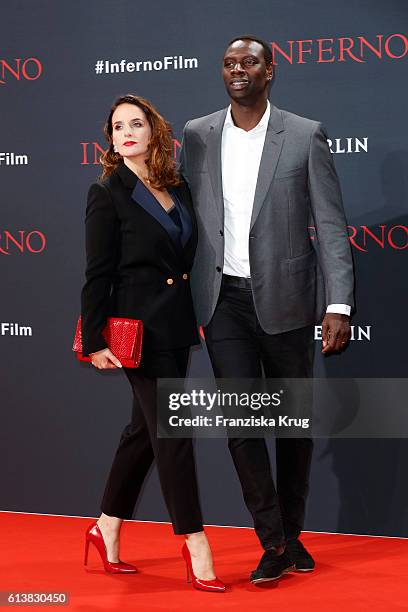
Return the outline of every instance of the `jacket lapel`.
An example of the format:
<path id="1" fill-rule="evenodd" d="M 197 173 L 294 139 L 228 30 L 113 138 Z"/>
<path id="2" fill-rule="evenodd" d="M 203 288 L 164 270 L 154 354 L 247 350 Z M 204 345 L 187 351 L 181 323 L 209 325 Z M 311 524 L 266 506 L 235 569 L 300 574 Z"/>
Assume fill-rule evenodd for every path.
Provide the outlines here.
<path id="1" fill-rule="evenodd" d="M 210 126 L 210 130 L 207 139 L 207 164 L 214 195 L 214 200 L 219 218 L 222 226 L 224 221 L 224 208 L 222 184 L 222 165 L 221 154 L 222 132 L 225 119 L 227 113 L 227 109 L 224 109 L 219 112 Z"/>
<path id="2" fill-rule="evenodd" d="M 192 227 L 191 218 L 186 209 L 182 205 L 176 189 L 174 188 L 170 188 L 169 191 L 171 194 L 176 207 L 179 214 L 182 228 L 180 236 L 181 243 L 184 249 L 186 244 L 190 238 L 192 233 Z"/>
<path id="3" fill-rule="evenodd" d="M 258 175 L 255 193 L 250 227 L 252 228 L 259 214 L 274 176 L 276 168 L 281 152 L 285 136 L 284 133 L 284 126 L 280 110 L 271 104 L 271 108 L 270 117 L 266 134 Z"/>
<path id="4" fill-rule="evenodd" d="M 183 225 L 186 220 L 186 226 L 190 226 L 186 235 L 187 239 L 183 243 L 183 252 L 185 259 L 185 261 L 191 263 L 195 253 L 197 242 L 197 226 L 195 212 L 193 206 L 189 189 L 184 181 L 176 187 L 172 189 L 182 206 L 182 211 L 183 215 L 181 218 Z M 188 219 L 183 220 L 183 216 L 187 218 Z"/>
<path id="5" fill-rule="evenodd" d="M 131 170 L 122 162 L 116 170 L 120 177 L 125 187 L 131 190 L 131 198 L 135 203 L 143 208 L 151 217 L 157 221 L 170 238 L 169 245 L 178 256 L 182 250 L 186 256 L 190 251 L 192 246 L 196 244 L 197 236 L 197 231 L 194 212 L 192 206 L 190 193 L 183 182 L 178 186 L 168 190 L 174 197 L 177 208 L 179 212 L 182 226 L 182 231 L 180 236 L 180 231 L 169 215 L 151 193 Z M 179 238 L 181 238 L 181 243 L 182 249 L 180 249 L 180 242 Z"/>
<path id="6" fill-rule="evenodd" d="M 172 240 L 172 242 L 176 247 L 179 243 L 179 230 L 168 214 L 147 188 L 143 185 L 142 181 L 138 180 L 131 194 L 132 199 L 139 205 L 163 227 L 169 235 Z"/>

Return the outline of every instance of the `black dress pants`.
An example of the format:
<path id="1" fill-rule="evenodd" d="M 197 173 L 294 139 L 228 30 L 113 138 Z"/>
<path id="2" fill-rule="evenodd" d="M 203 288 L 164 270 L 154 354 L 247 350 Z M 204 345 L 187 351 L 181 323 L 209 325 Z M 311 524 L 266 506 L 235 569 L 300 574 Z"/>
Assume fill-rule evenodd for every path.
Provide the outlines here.
<path id="1" fill-rule="evenodd" d="M 268 378 L 307 378 L 312 376 L 314 352 L 313 325 L 280 334 L 270 335 L 263 331 L 256 316 L 249 279 L 223 276 L 220 297 L 213 317 L 204 331 L 207 345 L 215 376 L 219 378 L 261 378 L 263 374 Z M 245 502 L 252 516 L 256 533 L 265 550 L 273 546 L 284 545 L 286 541 L 297 538 L 303 527 L 313 445 L 312 438 L 276 438 L 276 489 L 272 476 L 269 455 L 264 438 L 230 438 L 228 444 L 241 485 Z"/>
<path id="2" fill-rule="evenodd" d="M 195 533 L 203 530 L 196 475 L 192 439 L 157 438 L 157 402 L 156 398 L 157 378 L 161 377 L 176 378 L 185 378 L 189 352 L 189 348 L 144 354 L 139 368 L 123 368 L 132 388 L 133 394 L 133 406 L 131 422 L 126 426 L 121 436 L 120 441 L 106 485 L 101 507 L 102 513 L 124 519 L 132 519 L 134 508 L 146 476 L 155 458 L 163 494 L 171 519 L 175 534 Z"/>

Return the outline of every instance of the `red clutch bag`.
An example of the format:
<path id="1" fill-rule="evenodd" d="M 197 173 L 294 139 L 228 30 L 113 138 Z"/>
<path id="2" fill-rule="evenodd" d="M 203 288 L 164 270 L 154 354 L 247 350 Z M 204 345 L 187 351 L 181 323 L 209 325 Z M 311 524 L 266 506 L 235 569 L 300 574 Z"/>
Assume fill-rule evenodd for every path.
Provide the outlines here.
<path id="1" fill-rule="evenodd" d="M 126 318 L 112 317 L 108 317 L 106 326 L 102 334 L 108 346 L 112 352 L 119 360 L 124 367 L 136 368 L 139 366 L 141 358 L 143 331 L 143 324 L 141 320 Z M 79 316 L 72 350 L 76 353 L 77 358 L 82 361 L 91 362 L 91 356 L 82 356 L 82 349 L 81 315 Z"/>

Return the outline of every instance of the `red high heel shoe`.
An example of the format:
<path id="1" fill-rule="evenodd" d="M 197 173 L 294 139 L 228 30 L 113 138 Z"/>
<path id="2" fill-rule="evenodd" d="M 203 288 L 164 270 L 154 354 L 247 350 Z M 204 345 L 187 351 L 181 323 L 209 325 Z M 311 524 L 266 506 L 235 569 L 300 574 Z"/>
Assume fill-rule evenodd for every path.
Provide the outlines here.
<path id="1" fill-rule="evenodd" d="M 211 592 L 225 592 L 226 588 L 225 584 L 220 580 L 216 578 L 212 580 L 203 580 L 199 579 L 195 576 L 193 571 L 191 557 L 190 552 L 185 542 L 182 548 L 182 555 L 184 559 L 186 564 L 187 576 L 187 582 L 191 582 L 190 577 L 192 578 L 192 583 L 195 589 Z"/>
<path id="2" fill-rule="evenodd" d="M 96 522 L 93 522 L 88 528 L 85 535 L 85 548 L 84 565 L 87 566 L 89 545 L 91 541 L 98 550 L 106 572 L 109 573 L 119 574 L 128 573 L 135 573 L 138 571 L 136 567 L 130 564 L 125 563 L 121 561 L 114 563 L 108 561 L 106 548 L 102 534 Z"/>

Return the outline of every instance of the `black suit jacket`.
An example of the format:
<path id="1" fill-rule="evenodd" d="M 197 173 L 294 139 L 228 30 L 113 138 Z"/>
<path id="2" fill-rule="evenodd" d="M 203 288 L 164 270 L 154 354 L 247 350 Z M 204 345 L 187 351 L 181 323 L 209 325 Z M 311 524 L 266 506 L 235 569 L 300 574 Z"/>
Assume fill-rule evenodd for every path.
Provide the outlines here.
<path id="1" fill-rule="evenodd" d="M 108 316 L 128 317 L 142 320 L 144 325 L 143 351 L 167 350 L 197 344 L 199 339 L 192 303 L 189 278 L 197 243 L 197 227 L 188 186 L 184 182 L 171 190 L 178 200 L 178 209 L 181 215 L 183 233 L 130 169 L 122 161 L 114 173 L 100 182 L 92 184 L 89 190 L 86 212 L 86 279 L 81 295 L 83 355 L 93 353 L 107 346 L 102 334 Z"/>

